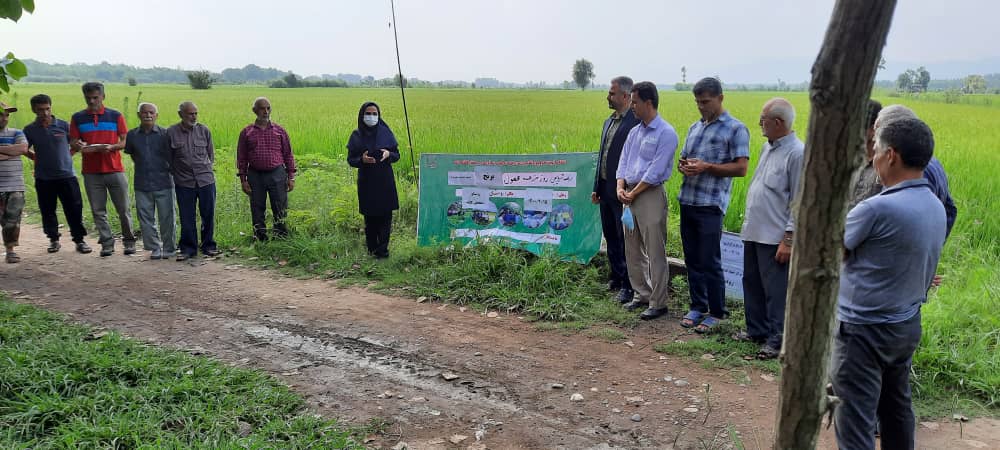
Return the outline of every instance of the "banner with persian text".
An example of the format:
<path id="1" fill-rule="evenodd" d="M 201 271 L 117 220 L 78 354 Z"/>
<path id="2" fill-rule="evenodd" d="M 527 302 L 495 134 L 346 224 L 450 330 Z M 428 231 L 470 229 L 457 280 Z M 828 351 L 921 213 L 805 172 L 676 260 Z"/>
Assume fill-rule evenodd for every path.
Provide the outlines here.
<path id="1" fill-rule="evenodd" d="M 590 202 L 596 168 L 597 153 L 564 153 L 515 155 L 426 154 L 420 156 L 419 203 L 417 232 L 419 245 L 426 246 L 454 242 L 464 245 L 474 245 L 485 239 L 538 254 L 554 252 L 566 260 L 586 263 L 598 252 L 601 241 L 601 225 L 598 206 Z"/>

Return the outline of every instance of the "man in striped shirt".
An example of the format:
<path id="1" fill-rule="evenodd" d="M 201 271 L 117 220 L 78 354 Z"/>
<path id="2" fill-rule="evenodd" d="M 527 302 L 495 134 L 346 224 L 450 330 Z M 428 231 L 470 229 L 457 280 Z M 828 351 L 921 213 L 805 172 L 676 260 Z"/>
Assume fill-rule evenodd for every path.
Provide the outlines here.
<path id="1" fill-rule="evenodd" d="M 245 127 L 239 135 L 237 149 L 237 170 L 243 191 L 250 197 L 252 220 L 255 238 L 260 241 L 268 240 L 268 233 L 265 219 L 268 196 L 271 203 L 275 236 L 282 237 L 288 235 L 285 221 L 288 199 L 287 193 L 293 191 L 296 168 L 289 137 L 285 129 L 270 120 L 271 106 L 268 98 L 260 97 L 254 101 L 252 109 L 256 116 L 255 122 Z"/>
<path id="2" fill-rule="evenodd" d="M 121 158 L 121 151 L 125 146 L 128 129 L 123 115 L 119 112 L 104 106 L 105 93 L 103 84 L 96 82 L 89 82 L 81 86 L 88 109 L 73 114 L 70 123 L 70 145 L 75 152 L 81 152 L 83 160 L 82 170 L 84 177 L 84 183 L 96 227 L 99 232 L 99 241 L 102 247 L 100 256 L 104 257 L 112 255 L 114 251 L 115 239 L 107 219 L 107 201 L 109 194 L 116 210 L 121 224 L 125 255 L 135 254 L 135 237 L 133 233 L 128 190 L 128 184 Z"/>
<path id="3" fill-rule="evenodd" d="M 0 102 L 0 226 L 2 226 L 2 238 L 6 252 L 5 258 L 7 263 L 18 263 L 20 259 L 13 249 L 18 245 L 21 215 L 25 203 L 24 198 L 24 183 L 21 156 L 27 154 L 28 148 L 26 137 L 21 130 L 8 128 L 10 114 L 18 110 Z"/>

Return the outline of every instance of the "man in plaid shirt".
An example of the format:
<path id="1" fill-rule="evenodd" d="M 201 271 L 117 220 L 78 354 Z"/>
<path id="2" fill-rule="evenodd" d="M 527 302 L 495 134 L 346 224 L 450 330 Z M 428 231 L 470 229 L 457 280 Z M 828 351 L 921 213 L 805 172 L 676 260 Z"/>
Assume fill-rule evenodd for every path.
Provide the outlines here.
<path id="1" fill-rule="evenodd" d="M 260 97 L 254 101 L 252 109 L 256 116 L 255 122 L 244 128 L 239 136 L 237 148 L 237 171 L 240 178 L 243 191 L 250 196 L 252 220 L 255 239 L 262 241 L 269 239 L 265 218 L 268 195 L 271 203 L 275 236 L 282 237 L 288 235 L 285 223 L 288 200 L 287 193 L 293 190 L 294 186 L 295 163 L 288 134 L 285 129 L 270 120 L 271 106 L 268 98 Z"/>
<path id="2" fill-rule="evenodd" d="M 716 78 L 705 78 L 694 84 L 693 93 L 702 119 L 690 126 L 677 168 L 684 176 L 678 199 L 680 206 L 680 231 L 688 274 L 691 302 L 691 308 L 680 323 L 701 333 L 708 332 L 729 315 L 725 307 L 725 288 L 720 245 L 723 218 L 729 203 L 732 177 L 744 177 L 747 171 L 749 152 L 749 133 L 746 126 L 723 109 L 722 83 Z"/>

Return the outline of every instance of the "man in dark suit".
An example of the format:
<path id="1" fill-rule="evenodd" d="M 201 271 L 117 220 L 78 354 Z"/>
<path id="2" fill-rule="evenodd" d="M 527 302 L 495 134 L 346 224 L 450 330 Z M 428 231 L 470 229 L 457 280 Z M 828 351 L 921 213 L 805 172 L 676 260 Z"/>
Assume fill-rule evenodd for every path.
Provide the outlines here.
<path id="1" fill-rule="evenodd" d="M 629 281 L 625 258 L 623 227 L 621 220 L 623 207 L 616 194 L 616 174 L 622 149 L 630 130 L 639 123 L 630 107 L 630 95 L 634 81 L 625 75 L 612 79 L 607 97 L 609 108 L 615 111 L 605 121 L 602 131 L 599 156 L 593 191 L 591 195 L 592 203 L 600 205 L 600 209 L 603 232 L 607 245 L 607 255 L 611 271 L 610 280 L 608 286 L 610 291 L 618 291 L 617 300 L 623 304 L 631 302 L 634 292 Z"/>

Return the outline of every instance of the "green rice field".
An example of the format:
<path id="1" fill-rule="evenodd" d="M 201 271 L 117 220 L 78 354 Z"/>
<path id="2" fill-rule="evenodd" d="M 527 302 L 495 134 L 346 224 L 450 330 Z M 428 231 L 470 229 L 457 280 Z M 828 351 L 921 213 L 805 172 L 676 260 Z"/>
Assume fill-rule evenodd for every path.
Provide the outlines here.
<path id="1" fill-rule="evenodd" d="M 161 126 L 177 123 L 176 104 L 187 99 L 198 103 L 201 121 L 212 129 L 218 157 L 216 168 L 219 194 L 217 239 L 227 247 L 245 249 L 245 253 L 333 277 L 350 278 L 360 273 L 351 267 L 358 261 L 368 270 L 364 255 L 352 173 L 345 161 L 347 138 L 357 125 L 358 107 L 366 100 L 377 101 L 400 142 L 402 159 L 396 166 L 401 197 L 390 268 L 426 268 L 429 260 L 455 265 L 456 257 L 414 247 L 417 189 L 410 178 L 411 166 L 399 89 L 270 89 L 258 86 L 217 86 L 201 92 L 179 85 L 145 86 L 109 85 L 106 106 L 127 111 L 130 127 L 138 124 L 134 111 L 139 100 L 159 104 Z M 1000 406 L 1000 231 L 1000 182 L 993 171 L 1000 167 L 1000 97 L 981 96 L 977 104 L 948 104 L 932 99 L 893 98 L 878 94 L 874 97 L 886 104 L 901 103 L 910 107 L 935 130 L 936 154 L 945 167 L 959 214 L 955 228 L 945 247 L 939 269 L 945 280 L 933 293 L 924 310 L 924 339 L 915 357 L 914 383 L 919 396 L 969 402 L 995 412 Z M 483 153 L 531 153 L 597 151 L 602 121 L 610 113 L 602 91 L 450 90 L 407 90 L 415 159 L 420 152 Z M 288 130 L 302 170 L 290 199 L 290 219 L 298 237 L 272 247 L 251 249 L 249 207 L 235 176 L 234 150 L 239 131 L 253 120 L 252 101 L 261 94 L 270 98 L 273 109 L 272 119 Z M 571 284 L 525 270 L 520 279 L 552 284 L 550 304 L 511 304 L 548 319 L 580 319 L 580 311 L 599 294 L 601 267 L 548 269 L 547 273 L 578 277 Z M 773 96 L 787 97 L 798 109 L 795 127 L 804 140 L 810 110 L 805 92 L 727 92 L 724 106 L 751 129 L 751 171 L 764 140 L 756 124 L 762 104 Z M 4 101 L 22 108 L 12 116 L 12 126 L 21 127 L 34 119 L 27 100 L 42 91 L 54 97 L 53 111 L 64 120 L 85 106 L 78 85 L 18 83 Z M 660 114 L 677 129 L 682 141 L 690 124 L 699 118 L 691 93 L 663 90 L 660 101 Z M 741 222 L 748 177 L 736 180 L 725 227 L 736 232 Z M 676 200 L 680 179 L 676 172 L 667 187 L 671 202 L 668 251 L 680 257 Z M 374 277 L 389 287 L 419 284 L 413 277 L 394 278 L 376 267 Z M 612 323 L 628 323 L 619 313 L 607 311 L 589 317 Z M 438 295 L 434 286 L 420 285 L 409 292 Z M 477 297 L 449 297 L 441 293 L 442 299 L 457 301 L 495 301 Z"/>

